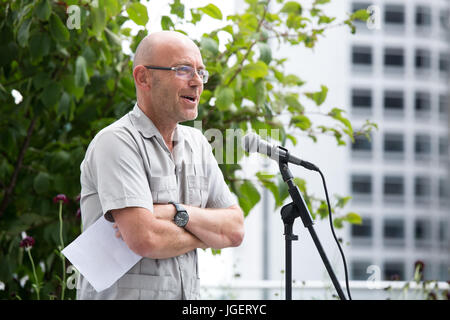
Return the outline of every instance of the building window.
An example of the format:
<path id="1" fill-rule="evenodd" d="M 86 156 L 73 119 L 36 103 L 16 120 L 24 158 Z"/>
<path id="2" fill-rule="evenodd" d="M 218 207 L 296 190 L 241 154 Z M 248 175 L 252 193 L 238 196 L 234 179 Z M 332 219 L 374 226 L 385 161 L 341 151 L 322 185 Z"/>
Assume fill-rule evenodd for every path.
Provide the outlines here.
<path id="1" fill-rule="evenodd" d="M 439 10 L 440 14 L 440 26 L 443 31 L 445 31 L 449 29 L 450 25 L 450 10 L 448 9 L 443 9 L 443 8 Z"/>
<path id="2" fill-rule="evenodd" d="M 369 2 L 356 2 L 352 3 L 352 12 L 355 12 L 361 10 L 366 9 L 372 4 Z"/>
<path id="3" fill-rule="evenodd" d="M 386 5 L 385 8 L 384 21 L 386 24 L 393 25 L 403 26 L 405 22 L 405 13 L 404 6 L 402 5 Z"/>
<path id="4" fill-rule="evenodd" d="M 368 46 L 353 46 L 352 49 L 352 61 L 353 65 L 358 66 L 365 66 L 370 67 L 372 64 L 372 48 Z"/>
<path id="5" fill-rule="evenodd" d="M 421 27 L 430 27 L 431 25 L 431 11 L 430 7 L 421 6 L 417 6 L 415 12 L 415 22 L 416 26 Z"/>
<path id="6" fill-rule="evenodd" d="M 368 279 L 370 275 L 367 271 L 368 271 L 368 267 L 372 264 L 370 261 L 352 261 L 351 268 L 351 278 L 352 280 L 356 280 L 363 281 Z"/>
<path id="7" fill-rule="evenodd" d="M 386 176 L 385 178 L 384 176 L 383 192 L 385 201 L 392 202 L 401 202 L 403 201 L 404 189 L 404 181 L 403 177 L 399 176 Z"/>
<path id="8" fill-rule="evenodd" d="M 352 13 L 361 10 L 367 10 L 371 4 L 370 2 L 355 2 L 353 3 L 352 4 Z M 369 31 L 370 30 L 367 26 L 365 22 L 360 20 L 357 20 L 353 22 L 358 32 L 361 30 Z"/>
<path id="9" fill-rule="evenodd" d="M 416 118 L 422 118 L 425 116 L 429 117 L 430 116 L 431 104 L 431 98 L 429 93 L 425 92 L 416 92 L 415 95 L 415 110 Z"/>
<path id="10" fill-rule="evenodd" d="M 397 133 L 385 133 L 384 136 L 384 156 L 386 159 L 390 159 L 394 160 L 398 159 L 403 159 L 404 153 L 404 138 L 403 134 Z"/>
<path id="11" fill-rule="evenodd" d="M 354 142 L 352 145 L 352 153 L 354 153 L 354 155 L 370 155 L 372 150 L 372 140 L 371 136 L 370 139 L 364 135 L 357 135 L 355 136 L 354 137 Z"/>
<path id="12" fill-rule="evenodd" d="M 388 116 L 393 115 L 402 115 L 403 113 L 404 105 L 404 101 L 403 92 L 401 91 L 392 91 L 388 90 L 384 92 L 384 108 L 387 113 Z"/>
<path id="13" fill-rule="evenodd" d="M 358 225 L 353 224 L 351 225 L 351 229 L 352 245 L 357 246 L 367 246 L 372 244 L 372 219 L 370 218 L 363 218 L 362 224 Z"/>
<path id="14" fill-rule="evenodd" d="M 441 245 L 448 245 L 448 229 L 449 227 L 447 221 L 443 220 L 442 219 L 439 223 L 439 227 L 438 240 Z"/>
<path id="15" fill-rule="evenodd" d="M 372 105 L 372 91 L 368 89 L 352 89 L 352 111 L 357 112 L 362 112 L 365 114 L 371 113 Z"/>
<path id="16" fill-rule="evenodd" d="M 431 67 L 431 54 L 430 50 L 422 49 L 416 49 L 415 52 L 415 67 L 417 71 L 422 71 L 429 70 Z"/>
<path id="17" fill-rule="evenodd" d="M 439 138 L 439 156 L 444 159 L 448 160 L 449 154 L 448 142 L 448 138 L 446 136 L 442 136 L 440 137 Z"/>
<path id="18" fill-rule="evenodd" d="M 441 281 L 448 281 L 448 280 L 450 277 L 450 268 L 448 264 L 449 263 L 441 263 L 439 267 L 439 271 L 438 280 Z"/>
<path id="19" fill-rule="evenodd" d="M 423 134 L 419 134 L 415 136 L 415 159 L 421 161 L 425 161 L 430 159 L 431 153 L 431 138 L 429 135 Z"/>
<path id="20" fill-rule="evenodd" d="M 449 100 L 448 95 L 444 94 L 440 94 L 439 97 L 439 112 L 441 116 L 446 116 L 448 115 L 449 105 Z M 444 118 L 444 120 L 448 120 L 446 119 Z"/>
<path id="21" fill-rule="evenodd" d="M 430 202 L 431 192 L 431 180 L 429 177 L 423 176 L 421 177 L 415 177 L 414 184 L 414 190 L 415 200 L 416 204 L 426 204 Z"/>
<path id="22" fill-rule="evenodd" d="M 405 228 L 403 219 L 387 218 L 384 221 L 383 230 L 383 234 L 384 244 L 388 246 L 400 246 L 404 245 L 405 235 Z"/>
<path id="23" fill-rule="evenodd" d="M 372 194 L 372 177 L 368 175 L 363 175 L 355 174 L 353 175 L 352 176 L 352 193 L 356 196 L 371 196 Z"/>
<path id="24" fill-rule="evenodd" d="M 384 63 L 385 67 L 392 68 L 403 68 L 404 66 L 404 50 L 401 48 L 385 48 L 384 55 Z"/>
<path id="25" fill-rule="evenodd" d="M 445 178 L 440 178 L 439 181 L 439 195 L 440 201 L 445 202 L 443 201 L 448 201 L 450 196 L 450 181 L 449 181 Z"/>
<path id="26" fill-rule="evenodd" d="M 443 73 L 448 74 L 448 73 L 450 69 L 450 56 L 444 53 L 440 53 L 439 58 L 439 70 Z"/>
<path id="27" fill-rule="evenodd" d="M 416 247 L 426 247 L 430 245 L 430 242 L 432 238 L 431 235 L 431 225 L 430 220 L 421 219 L 417 219 L 415 222 L 414 227 L 414 233 L 415 243 Z"/>
<path id="28" fill-rule="evenodd" d="M 405 280 L 405 270 L 404 263 L 402 262 L 385 262 L 384 265 L 384 280 L 387 281 L 398 280 L 402 281 Z"/>

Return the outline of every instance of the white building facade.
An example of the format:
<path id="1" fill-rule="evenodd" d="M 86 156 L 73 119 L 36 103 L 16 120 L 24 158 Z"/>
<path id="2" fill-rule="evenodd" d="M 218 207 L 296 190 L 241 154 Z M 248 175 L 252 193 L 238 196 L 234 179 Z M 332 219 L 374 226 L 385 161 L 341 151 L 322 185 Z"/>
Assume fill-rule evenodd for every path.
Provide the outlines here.
<path id="1" fill-rule="evenodd" d="M 363 23 L 357 23 L 357 34 L 351 35 L 346 27 L 330 29 L 313 50 L 304 49 L 274 48 L 278 55 L 288 58 L 289 71 L 308 81 L 306 91 L 318 90 L 321 84 L 328 86 L 329 92 L 324 106 L 345 108 L 356 132 L 368 119 L 378 124 L 378 130 L 373 132 L 370 143 L 363 137 L 356 137 L 356 142 L 345 147 L 337 147 L 334 138 L 324 137 L 315 143 L 301 136 L 297 147 L 290 147 L 293 153 L 316 164 L 325 174 L 330 194 L 349 195 L 353 197 L 345 211 L 355 211 L 363 217 L 363 225 L 348 226 L 336 232 L 344 241 L 343 248 L 346 256 L 350 279 L 359 281 L 374 280 L 411 280 L 414 275 L 414 263 L 419 260 L 425 262 L 425 280 L 449 280 L 450 253 L 449 140 L 449 77 L 450 71 L 449 18 L 450 2 L 445 0 L 341 0 L 328 3 L 326 11 L 329 15 L 345 19 L 346 13 L 370 6 L 373 13 L 374 30 Z M 274 212 L 271 194 L 264 191 L 264 197 L 246 220 L 246 237 L 242 247 L 233 250 L 234 270 L 229 282 L 267 280 L 280 282 L 280 288 L 284 286 L 284 238 L 279 209 Z M 299 235 L 299 241 L 293 242 L 293 279 L 298 283 L 305 281 L 330 281 L 327 273 L 308 232 L 297 218 L 293 232 Z M 343 264 L 327 221 L 316 221 L 315 228 L 340 281 L 345 280 Z M 306 180 L 315 195 L 324 198 L 320 176 L 300 168 L 291 167 L 293 174 Z M 278 299 L 284 297 L 261 291 L 258 296 L 242 296 L 237 298 L 257 298 Z"/>

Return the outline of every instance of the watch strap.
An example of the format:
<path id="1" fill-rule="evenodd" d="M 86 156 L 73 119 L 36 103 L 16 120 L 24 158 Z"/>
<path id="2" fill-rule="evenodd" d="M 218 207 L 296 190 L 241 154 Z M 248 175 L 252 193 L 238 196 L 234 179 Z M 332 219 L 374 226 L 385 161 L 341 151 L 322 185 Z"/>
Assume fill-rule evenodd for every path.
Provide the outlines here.
<path id="1" fill-rule="evenodd" d="M 173 204 L 175 207 L 177 212 L 184 211 L 186 211 L 186 209 L 178 203 L 171 201 L 170 200 L 169 204 Z"/>

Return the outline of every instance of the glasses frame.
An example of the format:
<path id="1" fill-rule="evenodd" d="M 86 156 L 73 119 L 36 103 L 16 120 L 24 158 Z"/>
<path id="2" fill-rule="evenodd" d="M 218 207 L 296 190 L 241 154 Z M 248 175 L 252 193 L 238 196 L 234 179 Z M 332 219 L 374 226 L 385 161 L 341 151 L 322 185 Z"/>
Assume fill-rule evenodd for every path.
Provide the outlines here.
<path id="1" fill-rule="evenodd" d="M 202 81 L 203 84 L 206 84 L 208 80 L 209 76 L 209 72 L 207 70 L 203 69 L 202 68 L 204 75 L 202 76 L 200 75 L 198 70 L 190 66 L 186 65 L 179 65 L 181 66 L 173 67 L 169 67 L 149 66 L 143 66 L 148 69 L 160 70 L 175 71 L 179 77 L 178 70 L 184 67 L 187 67 L 192 69 L 191 75 L 190 79 L 193 79 L 195 73 L 197 74 Z"/>

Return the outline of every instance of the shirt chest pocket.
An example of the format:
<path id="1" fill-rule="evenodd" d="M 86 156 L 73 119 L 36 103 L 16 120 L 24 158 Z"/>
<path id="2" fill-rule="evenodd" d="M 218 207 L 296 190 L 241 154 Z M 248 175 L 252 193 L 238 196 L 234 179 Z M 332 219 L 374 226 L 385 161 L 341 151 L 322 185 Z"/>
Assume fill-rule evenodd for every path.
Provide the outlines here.
<path id="1" fill-rule="evenodd" d="M 187 192 L 188 194 L 187 200 L 187 204 L 198 207 L 205 208 L 208 198 L 208 181 L 207 177 L 203 176 L 189 175 L 191 176 L 187 176 L 188 188 Z"/>
<path id="2" fill-rule="evenodd" d="M 153 199 L 153 204 L 166 204 L 170 201 L 178 201 L 178 193 L 177 180 L 175 175 L 167 175 L 169 176 L 150 177 L 150 186 L 151 192 Z"/>

